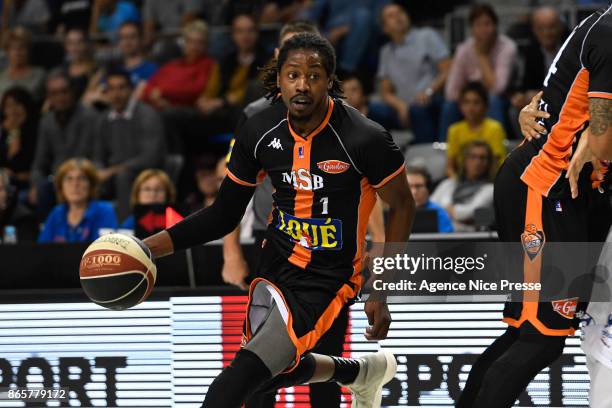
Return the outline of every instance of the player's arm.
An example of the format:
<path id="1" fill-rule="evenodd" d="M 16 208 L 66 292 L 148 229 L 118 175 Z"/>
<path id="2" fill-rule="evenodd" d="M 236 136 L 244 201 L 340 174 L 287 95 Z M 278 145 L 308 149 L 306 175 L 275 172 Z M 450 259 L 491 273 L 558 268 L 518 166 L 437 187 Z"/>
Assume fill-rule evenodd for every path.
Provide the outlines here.
<path id="1" fill-rule="evenodd" d="M 388 206 L 388 219 L 385 232 L 385 242 L 404 242 L 408 239 L 411 229 L 416 209 L 414 200 L 410 190 L 405 172 L 401 171 L 387 183 L 376 191 L 377 193 Z"/>
<path id="2" fill-rule="evenodd" d="M 591 151 L 599 160 L 612 160 L 612 99 L 605 98 L 591 97 L 589 101 L 590 124 L 589 125 L 590 130 L 589 145 Z"/>
<path id="3" fill-rule="evenodd" d="M 389 214 L 385 234 L 385 242 L 390 243 L 404 242 L 408 239 L 415 213 L 415 203 L 408 185 L 406 176 L 402 166 L 402 170 L 389 181 L 381 187 L 376 190 L 378 194 L 389 207 Z M 364 308 L 366 314 L 370 325 L 365 334 L 368 340 L 381 340 L 386 338 L 391 322 L 391 317 L 386 302 L 377 301 L 367 301 Z M 387 277 L 389 280 L 393 277 Z"/>
<path id="4" fill-rule="evenodd" d="M 237 227 L 254 192 L 255 187 L 242 185 L 226 177 L 221 186 L 215 202 L 209 207 L 202 209 L 186 218 L 172 227 L 145 239 L 144 243 L 150 248 L 153 258 L 161 257 L 182 249 L 188 248 L 222 238 Z"/>

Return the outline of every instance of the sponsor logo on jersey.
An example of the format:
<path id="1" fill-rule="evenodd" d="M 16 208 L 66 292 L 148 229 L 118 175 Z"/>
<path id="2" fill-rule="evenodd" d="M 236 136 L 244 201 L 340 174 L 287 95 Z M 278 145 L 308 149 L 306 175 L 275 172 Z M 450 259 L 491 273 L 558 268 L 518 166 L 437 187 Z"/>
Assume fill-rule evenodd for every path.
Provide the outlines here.
<path id="1" fill-rule="evenodd" d="M 324 184 L 323 177 L 315 174 L 311 174 L 309 170 L 301 168 L 290 172 L 282 172 L 282 181 L 292 185 L 296 189 L 301 190 L 305 190 L 309 191 L 316 190 L 323 188 Z"/>
<path id="2" fill-rule="evenodd" d="M 271 147 L 278 150 L 278 149 L 283 150 L 282 144 L 280 143 L 280 139 L 276 138 L 274 138 L 267 146 L 267 147 Z"/>
<path id="3" fill-rule="evenodd" d="M 300 146 L 298 148 L 298 157 L 300 158 L 304 158 L 303 148 L 304 147 Z"/>
<path id="4" fill-rule="evenodd" d="M 346 171 L 350 168 L 350 164 L 337 160 L 325 160 L 327 161 L 318 162 L 317 167 L 322 171 L 331 174 L 338 174 L 342 173 Z"/>
<path id="5" fill-rule="evenodd" d="M 573 319 L 576 312 L 579 298 L 575 297 L 575 298 L 564 299 L 553 301 L 551 302 L 553 306 L 553 310 L 562 316 L 568 319 Z"/>
<path id="6" fill-rule="evenodd" d="M 539 255 L 544 245 L 545 240 L 543 231 L 537 230 L 536 224 L 529 224 L 525 226 L 525 230 L 521 236 L 521 240 L 524 250 L 528 257 L 532 260 Z"/>
<path id="7" fill-rule="evenodd" d="M 291 242 L 296 243 L 310 250 L 340 250 L 342 247 L 342 221 L 338 219 L 326 218 L 299 218 L 279 210 L 278 213 L 278 221 L 276 228 L 289 236 Z"/>

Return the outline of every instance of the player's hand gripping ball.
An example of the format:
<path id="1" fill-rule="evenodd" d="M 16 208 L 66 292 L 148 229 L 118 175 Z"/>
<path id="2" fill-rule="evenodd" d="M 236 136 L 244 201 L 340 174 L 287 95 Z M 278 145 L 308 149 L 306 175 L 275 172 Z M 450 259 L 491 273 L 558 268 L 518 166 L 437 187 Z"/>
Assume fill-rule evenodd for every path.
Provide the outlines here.
<path id="1" fill-rule="evenodd" d="M 80 266 L 80 280 L 82 288 L 92 301 L 104 307 L 116 310 L 123 310 L 134 306 L 145 300 L 152 290 L 156 279 L 156 267 L 152 259 L 150 249 L 138 239 L 134 237 L 122 234 L 109 234 L 99 238 L 88 247 L 82 258 Z"/>

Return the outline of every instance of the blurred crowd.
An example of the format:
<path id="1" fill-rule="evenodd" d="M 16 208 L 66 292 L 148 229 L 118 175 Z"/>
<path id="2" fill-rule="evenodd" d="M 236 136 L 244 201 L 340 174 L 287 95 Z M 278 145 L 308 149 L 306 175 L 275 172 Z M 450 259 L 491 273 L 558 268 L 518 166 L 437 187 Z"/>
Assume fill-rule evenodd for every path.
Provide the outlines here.
<path id="1" fill-rule="evenodd" d="M 521 138 L 516 121 L 519 110 L 540 90 L 552 61 L 571 29 L 556 8 L 529 1 L 524 15 L 503 34 L 495 5 L 431 0 L 425 8 L 420 2 L 381 0 L 132 0 L 2 0 L 0 74 L 0 240 L 52 242 L 91 241 L 104 229 L 134 228 L 134 206 L 156 204 L 172 206 L 183 216 L 212 203 L 225 171 L 223 160 L 244 107 L 263 96 L 259 69 L 271 61 L 283 28 L 310 23 L 335 46 L 338 56 L 338 75 L 343 82 L 346 102 L 390 130 L 398 145 L 406 151 L 408 180 L 418 206 L 438 213 L 437 232 L 486 230 L 494 228 L 492 213 L 493 179 L 506 154 Z M 465 41 L 452 45 L 443 34 L 444 16 L 459 6 L 468 10 Z"/>

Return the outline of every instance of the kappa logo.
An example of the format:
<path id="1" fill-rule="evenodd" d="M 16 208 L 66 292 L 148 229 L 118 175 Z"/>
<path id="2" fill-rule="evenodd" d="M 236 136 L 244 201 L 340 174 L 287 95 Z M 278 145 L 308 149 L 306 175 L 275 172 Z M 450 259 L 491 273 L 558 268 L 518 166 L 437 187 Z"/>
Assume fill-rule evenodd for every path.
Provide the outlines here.
<path id="1" fill-rule="evenodd" d="M 346 171 L 350 168 L 350 164 L 337 160 L 325 160 L 327 161 L 317 162 L 317 166 L 320 170 L 330 174 L 338 174 L 342 173 Z"/>
<path id="2" fill-rule="evenodd" d="M 543 231 L 538 230 L 534 223 L 526 225 L 524 233 L 521 236 L 521 240 L 524 250 L 528 257 L 532 260 L 537 257 L 540 253 L 544 245 L 545 239 Z"/>
<path id="3" fill-rule="evenodd" d="M 553 306 L 553 310 L 558 313 L 562 316 L 568 319 L 573 319 L 576 312 L 579 298 L 577 297 L 573 298 L 565 299 L 553 301 L 551 302 Z"/>
<path id="4" fill-rule="evenodd" d="M 267 146 L 267 147 L 271 147 L 278 150 L 278 149 L 283 150 L 283 148 L 280 142 L 280 139 L 276 138 L 274 138 Z"/>

